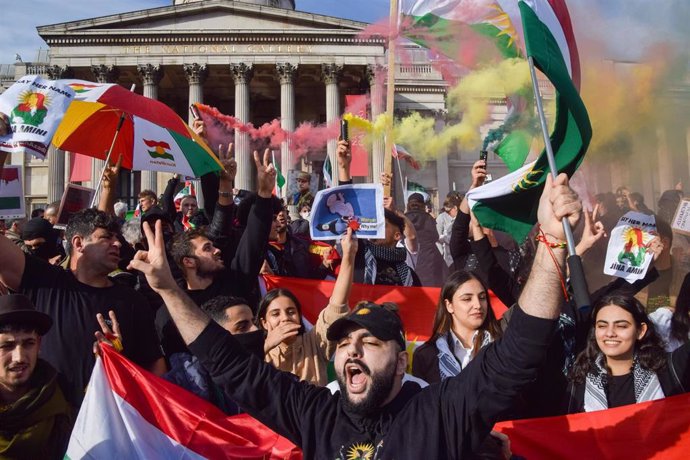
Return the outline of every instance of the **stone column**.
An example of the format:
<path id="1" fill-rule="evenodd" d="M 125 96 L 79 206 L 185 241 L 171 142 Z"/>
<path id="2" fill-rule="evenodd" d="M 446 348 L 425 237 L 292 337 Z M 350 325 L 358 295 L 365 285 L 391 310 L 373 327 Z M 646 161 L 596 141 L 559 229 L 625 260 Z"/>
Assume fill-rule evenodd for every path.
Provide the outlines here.
<path id="1" fill-rule="evenodd" d="M 183 69 L 189 83 L 189 92 L 188 101 L 190 105 L 194 103 L 203 103 L 203 85 L 208 75 L 208 70 L 206 64 L 191 63 L 193 64 L 183 64 Z M 193 184 L 196 191 L 198 207 L 203 209 L 204 205 L 200 180 L 192 180 Z M 194 119 L 190 112 L 188 115 L 188 123 L 192 125 Z"/>
<path id="2" fill-rule="evenodd" d="M 68 170 L 68 153 L 62 150 L 58 149 L 51 143 L 49 147 L 47 161 L 48 159 L 48 181 L 47 202 L 50 203 L 61 200 L 65 187 L 65 177 Z M 70 69 L 65 66 L 52 65 L 46 69 L 48 75 L 51 80 L 66 78 L 70 76 Z"/>
<path id="3" fill-rule="evenodd" d="M 119 76 L 119 70 L 117 66 L 101 64 L 102 65 L 93 65 L 91 69 L 98 83 L 114 83 Z M 95 157 L 92 161 L 91 188 L 96 188 L 99 182 L 105 164 L 105 160 L 95 159 Z M 115 134 L 114 131 L 111 133 L 103 133 L 104 136 L 111 136 L 110 141 Z M 96 198 L 99 194 L 101 190 L 96 190 Z M 98 198 L 96 199 L 95 203 L 98 203 Z M 108 148 L 110 144 L 108 141 Z"/>
<path id="4" fill-rule="evenodd" d="M 245 123 L 250 120 L 250 97 L 249 84 L 253 75 L 253 69 L 252 64 L 239 63 L 237 64 L 230 64 L 230 69 L 235 85 L 235 112 L 234 116 L 240 121 Z M 253 191 L 254 189 L 253 170 L 252 166 L 253 160 L 252 152 L 250 150 L 250 141 L 248 133 L 243 133 L 236 129 L 235 132 L 234 142 L 235 157 L 237 164 L 237 173 L 235 183 L 236 188 Z"/>
<path id="5" fill-rule="evenodd" d="M 659 190 L 656 191 L 659 197 L 664 190 L 673 189 L 677 180 L 674 176 L 674 160 L 669 149 L 667 132 L 665 127 L 661 126 L 657 128 L 658 161 L 659 181 Z M 656 201 L 654 194 L 645 196 L 645 202 L 650 208 L 654 208 Z"/>
<path id="6" fill-rule="evenodd" d="M 446 196 L 451 189 L 450 184 L 450 177 L 449 172 L 450 168 L 448 160 L 448 154 L 437 156 L 436 161 L 437 188 L 438 190 L 438 205 L 440 210 Z M 445 111 L 440 110 L 438 111 L 434 111 L 434 116 L 436 121 L 435 126 L 435 131 L 440 132 L 446 125 L 446 115 Z"/>
<path id="7" fill-rule="evenodd" d="M 382 77 L 385 73 L 385 68 L 378 64 L 373 65 L 368 65 L 366 71 L 366 76 L 369 81 L 370 87 L 371 109 L 371 117 L 373 121 L 386 110 L 383 103 L 384 97 L 384 87 Z M 381 135 L 372 137 L 372 151 L 370 173 L 370 181 L 376 183 L 380 183 L 380 176 L 384 169 L 384 160 L 385 156 L 384 151 L 384 139 Z"/>
<path id="8" fill-rule="evenodd" d="M 163 74 L 161 67 L 157 64 L 144 64 L 136 66 L 138 73 L 143 83 L 143 96 L 156 100 L 158 97 L 158 84 Z M 151 190 L 158 196 L 158 188 L 157 171 L 141 171 L 140 191 L 146 189 Z"/>
<path id="9" fill-rule="evenodd" d="M 326 120 L 327 124 L 334 123 L 340 115 L 340 97 L 338 87 L 338 81 L 344 67 L 336 64 L 322 64 L 322 75 L 326 91 Z M 337 141 L 334 139 L 327 142 L 327 153 L 330 159 L 333 171 L 333 185 L 338 186 L 338 167 L 336 151 L 337 151 Z"/>
<path id="10" fill-rule="evenodd" d="M 296 75 L 298 66 L 288 63 L 276 63 L 276 70 L 280 80 L 281 98 L 281 128 L 288 132 L 294 131 L 295 127 L 295 99 L 294 82 Z M 295 168 L 295 159 L 288 140 L 281 143 L 281 170 L 287 178 L 288 171 Z M 287 184 L 282 191 L 281 196 L 285 196 Z"/>

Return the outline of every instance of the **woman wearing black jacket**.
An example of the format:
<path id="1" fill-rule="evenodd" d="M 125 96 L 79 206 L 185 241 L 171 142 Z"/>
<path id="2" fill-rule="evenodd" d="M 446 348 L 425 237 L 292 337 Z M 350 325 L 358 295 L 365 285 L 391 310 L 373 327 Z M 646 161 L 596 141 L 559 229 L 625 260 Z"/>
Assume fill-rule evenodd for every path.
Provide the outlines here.
<path id="1" fill-rule="evenodd" d="M 450 276 L 442 289 L 430 339 L 415 351 L 412 363 L 412 372 L 414 376 L 421 378 L 429 383 L 436 383 L 459 374 L 479 352 L 482 348 L 500 337 L 502 333 L 500 325 L 494 314 L 490 304 L 486 287 L 475 273 L 464 271 L 457 271 Z"/>
<path id="2" fill-rule="evenodd" d="M 570 375 L 570 383 L 567 394 L 567 413 L 588 412 L 659 399 L 687 392 L 690 387 L 690 343 L 685 344 L 671 353 L 665 353 L 661 340 L 649 320 L 642 304 L 632 296 L 614 293 L 603 297 L 595 304 L 592 312 L 591 327 L 586 348 L 577 358 Z"/>

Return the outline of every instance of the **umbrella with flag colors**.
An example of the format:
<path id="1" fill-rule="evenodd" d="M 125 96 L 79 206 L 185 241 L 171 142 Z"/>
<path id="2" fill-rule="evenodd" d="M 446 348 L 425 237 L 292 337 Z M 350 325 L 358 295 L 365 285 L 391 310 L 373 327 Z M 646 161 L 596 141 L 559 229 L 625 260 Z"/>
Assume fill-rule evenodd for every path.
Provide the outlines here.
<path id="1" fill-rule="evenodd" d="M 78 80 L 60 80 L 74 90 L 75 96 L 53 138 L 53 144 L 60 149 L 75 152 L 96 158 L 105 159 L 121 118 L 125 118 L 113 145 L 114 159 L 124 153 L 122 166 L 128 169 L 169 172 L 192 177 L 199 177 L 210 172 L 220 171 L 222 167 L 214 154 L 209 148 L 174 111 L 161 102 L 139 95 L 116 84 L 104 84 Z"/>

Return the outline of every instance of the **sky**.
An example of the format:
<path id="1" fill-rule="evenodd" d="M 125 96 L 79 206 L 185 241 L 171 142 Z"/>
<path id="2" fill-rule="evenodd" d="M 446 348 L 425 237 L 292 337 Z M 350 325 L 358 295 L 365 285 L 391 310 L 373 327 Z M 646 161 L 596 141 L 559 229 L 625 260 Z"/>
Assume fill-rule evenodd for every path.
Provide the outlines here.
<path id="1" fill-rule="evenodd" d="M 661 42 L 672 42 L 685 47 L 690 39 L 690 0 L 569 0 L 568 4 L 570 8 L 576 33 L 581 37 L 596 37 L 598 42 L 603 44 L 612 59 L 635 60 L 648 48 Z M 38 49 L 47 47 L 36 31 L 36 26 L 45 25 L 163 6 L 172 4 L 172 0 L 13 0 L 0 0 L 0 6 L 12 2 L 11 8 L 3 8 L 3 33 L 3 38 L 0 42 L 0 64 L 14 63 L 16 52 L 26 61 L 34 60 Z M 368 22 L 375 22 L 388 16 L 389 0 L 296 0 L 297 10 Z M 461 0 L 469 3 L 487 0 Z"/>
<path id="2" fill-rule="evenodd" d="M 38 49 L 48 47 L 35 31 L 37 26 L 47 25 L 145 9 L 171 5 L 173 0 L 23 0 L 0 0 L 0 6 L 11 4 L 10 8 L 3 8 L 3 38 L 0 42 L 0 64 L 15 63 L 15 54 L 19 54 L 25 62 L 34 60 Z M 296 0 L 297 10 L 368 22 L 374 22 L 387 16 L 389 5 L 387 0 Z"/>

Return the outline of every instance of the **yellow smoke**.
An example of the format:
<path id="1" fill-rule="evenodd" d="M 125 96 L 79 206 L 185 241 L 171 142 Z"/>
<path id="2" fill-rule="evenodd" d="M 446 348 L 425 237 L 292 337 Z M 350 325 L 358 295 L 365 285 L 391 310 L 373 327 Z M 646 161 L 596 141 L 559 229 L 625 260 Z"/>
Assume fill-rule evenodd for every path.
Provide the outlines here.
<path id="1" fill-rule="evenodd" d="M 507 95 L 526 90 L 531 86 L 528 64 L 523 59 L 507 59 L 492 67 L 477 70 L 462 78 L 457 85 L 449 90 L 446 104 L 451 118 L 461 116 L 461 122 L 448 124 L 444 127 L 437 126 L 437 121 L 431 117 L 425 117 L 416 112 L 394 122 L 392 134 L 394 143 L 403 145 L 421 159 L 444 156 L 456 148 L 467 150 L 478 149 L 482 142 L 480 127 L 489 121 L 491 100 L 502 99 Z M 386 132 L 387 119 L 385 114 L 378 117 L 372 122 L 350 114 L 345 114 L 344 118 L 348 120 L 350 128 L 367 134 L 365 142 L 371 142 L 371 136 L 381 136 Z"/>
<path id="2" fill-rule="evenodd" d="M 622 146 L 629 146 L 644 128 L 658 123 L 662 112 L 658 102 L 660 80 L 664 74 L 667 66 L 660 63 L 656 65 L 649 63 L 622 64 L 604 60 L 590 63 L 584 68 L 582 96 L 588 111 L 594 134 L 590 148 L 591 155 L 599 155 L 607 153 L 630 153 L 616 151 L 616 146 L 623 141 Z"/>

